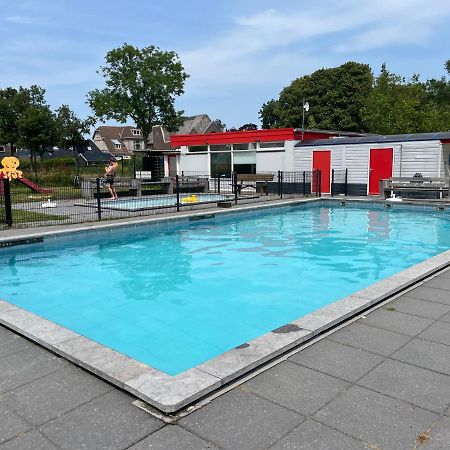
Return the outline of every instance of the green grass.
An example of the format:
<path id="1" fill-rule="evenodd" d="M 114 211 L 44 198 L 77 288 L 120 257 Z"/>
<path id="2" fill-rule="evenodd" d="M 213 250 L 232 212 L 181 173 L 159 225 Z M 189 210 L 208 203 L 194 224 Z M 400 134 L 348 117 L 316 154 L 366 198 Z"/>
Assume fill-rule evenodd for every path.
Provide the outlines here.
<path id="1" fill-rule="evenodd" d="M 12 210 L 13 219 L 13 223 L 41 222 L 58 220 L 58 221 L 67 219 L 67 216 L 61 215 L 55 215 L 29 211 L 17 210 Z"/>

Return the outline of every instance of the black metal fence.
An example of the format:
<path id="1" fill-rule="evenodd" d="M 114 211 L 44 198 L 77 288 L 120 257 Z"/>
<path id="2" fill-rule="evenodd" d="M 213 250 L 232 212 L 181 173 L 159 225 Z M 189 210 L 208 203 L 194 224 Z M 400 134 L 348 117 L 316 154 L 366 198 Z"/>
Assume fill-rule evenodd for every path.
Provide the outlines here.
<path id="1" fill-rule="evenodd" d="M 188 210 L 220 207 L 225 208 L 235 205 L 307 196 L 321 196 L 322 177 L 320 171 L 287 172 L 277 171 L 252 174 L 232 173 L 214 177 L 196 172 L 184 172 L 174 177 L 162 178 L 159 182 L 130 177 L 115 177 L 112 194 L 105 179 L 96 178 L 80 178 L 79 182 L 66 186 L 52 185 L 48 183 L 44 186 L 32 183 L 27 180 L 0 180 L 0 227 L 6 229 L 78 223 L 180 212 Z M 347 173 L 333 171 L 332 193 L 336 194 L 347 192 Z M 117 193 L 117 199 L 110 198 Z"/>

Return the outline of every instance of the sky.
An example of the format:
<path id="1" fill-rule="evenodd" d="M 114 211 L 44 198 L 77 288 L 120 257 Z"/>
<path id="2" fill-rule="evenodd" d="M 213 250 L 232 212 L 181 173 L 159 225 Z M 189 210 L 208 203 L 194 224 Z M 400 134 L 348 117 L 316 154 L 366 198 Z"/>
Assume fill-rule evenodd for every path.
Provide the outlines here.
<path id="1" fill-rule="evenodd" d="M 321 68 L 335 67 L 350 60 L 369 64 L 376 76 L 384 62 L 390 71 L 409 78 L 416 73 L 423 79 L 438 78 L 445 75 L 444 64 L 450 57 L 450 0 L 346 0 L 334 1 L 324 0 L 308 1 L 226 0 L 219 2 L 200 0 L 129 0 L 125 2 L 114 0 L 0 0 L 0 88 L 39 85 L 45 88 L 47 100 L 53 109 L 67 103 L 81 118 L 93 114 L 86 102 L 86 94 L 91 90 L 104 87 L 103 77 L 97 73 L 107 52 L 126 43 L 139 47 L 151 45 L 176 52 L 190 77 L 186 82 L 184 94 L 176 100 L 176 107 L 188 115 L 206 113 L 213 119 L 220 119 L 228 128 L 250 123 L 260 124 L 258 114 L 263 103 L 279 96 L 280 91 L 295 79 Z"/>

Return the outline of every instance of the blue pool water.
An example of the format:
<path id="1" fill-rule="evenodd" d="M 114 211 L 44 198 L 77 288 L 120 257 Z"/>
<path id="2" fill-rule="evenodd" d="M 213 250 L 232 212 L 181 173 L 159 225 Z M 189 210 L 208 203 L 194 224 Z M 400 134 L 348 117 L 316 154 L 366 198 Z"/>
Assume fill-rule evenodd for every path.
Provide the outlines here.
<path id="1" fill-rule="evenodd" d="M 110 209 L 128 210 L 132 211 L 150 209 L 152 208 L 176 206 L 177 198 L 175 194 L 168 194 L 163 196 L 156 196 L 140 197 L 129 199 L 117 200 L 113 201 L 109 200 L 102 202 L 102 207 Z M 234 199 L 234 195 L 210 194 L 199 193 L 195 194 L 180 194 L 180 204 L 185 205 L 200 203 L 215 202 Z"/>
<path id="2" fill-rule="evenodd" d="M 424 211 L 397 207 L 392 210 L 317 205 L 281 209 L 171 225 L 162 223 L 157 227 L 124 228 L 87 235 L 73 235 L 71 239 L 61 237 L 48 242 L 0 250 L 0 297 L 6 300 L 172 375 L 197 365 L 217 355 L 441 252 L 450 248 L 450 213 L 431 210 Z"/>

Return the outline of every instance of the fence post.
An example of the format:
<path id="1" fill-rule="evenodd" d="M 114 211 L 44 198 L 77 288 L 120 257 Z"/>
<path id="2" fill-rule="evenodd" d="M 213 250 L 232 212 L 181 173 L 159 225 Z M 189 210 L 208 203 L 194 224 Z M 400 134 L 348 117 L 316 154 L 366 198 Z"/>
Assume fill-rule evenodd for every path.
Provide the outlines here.
<path id="1" fill-rule="evenodd" d="M 306 194 L 306 171 L 303 171 L 303 196 L 307 195 Z"/>
<path id="2" fill-rule="evenodd" d="M 235 198 L 235 205 L 239 204 L 238 203 L 238 191 L 237 180 L 237 176 L 236 172 L 233 172 L 232 176 L 233 182 L 232 181 L 233 185 Z"/>
<path id="3" fill-rule="evenodd" d="M 11 197 L 10 184 L 8 179 L 7 178 L 3 178 L 0 182 L 3 182 L 4 203 L 5 207 L 5 217 L 7 225 L 11 228 L 13 223 L 12 212 L 12 206 Z"/>
<path id="4" fill-rule="evenodd" d="M 282 200 L 283 196 L 283 171 L 278 172 L 280 173 L 280 197 Z"/>
<path id="5" fill-rule="evenodd" d="M 317 196 L 321 197 L 321 170 L 318 170 L 318 193 L 319 195 Z"/>
<path id="6" fill-rule="evenodd" d="M 133 179 L 136 179 L 136 160 L 134 155 L 132 160 L 133 164 Z"/>
<path id="7" fill-rule="evenodd" d="M 345 172 L 345 196 L 349 195 L 348 194 L 348 169 L 346 169 Z"/>
<path id="8" fill-rule="evenodd" d="M 100 197 L 101 193 L 100 182 L 100 178 L 96 178 L 96 185 L 97 203 L 97 209 L 98 221 L 101 221 L 101 199 Z"/>
<path id="9" fill-rule="evenodd" d="M 331 191 L 330 193 L 332 197 L 334 194 L 334 190 L 335 174 L 335 169 L 332 169 L 332 173 L 331 186 Z"/>
<path id="10" fill-rule="evenodd" d="M 177 212 L 181 211 L 180 210 L 180 192 L 179 179 L 179 175 L 177 174 L 175 178 L 176 180 L 176 187 L 175 185 L 176 191 L 176 204 Z"/>
<path id="11" fill-rule="evenodd" d="M 220 177 L 218 174 L 217 179 L 217 193 L 220 194 Z"/>

